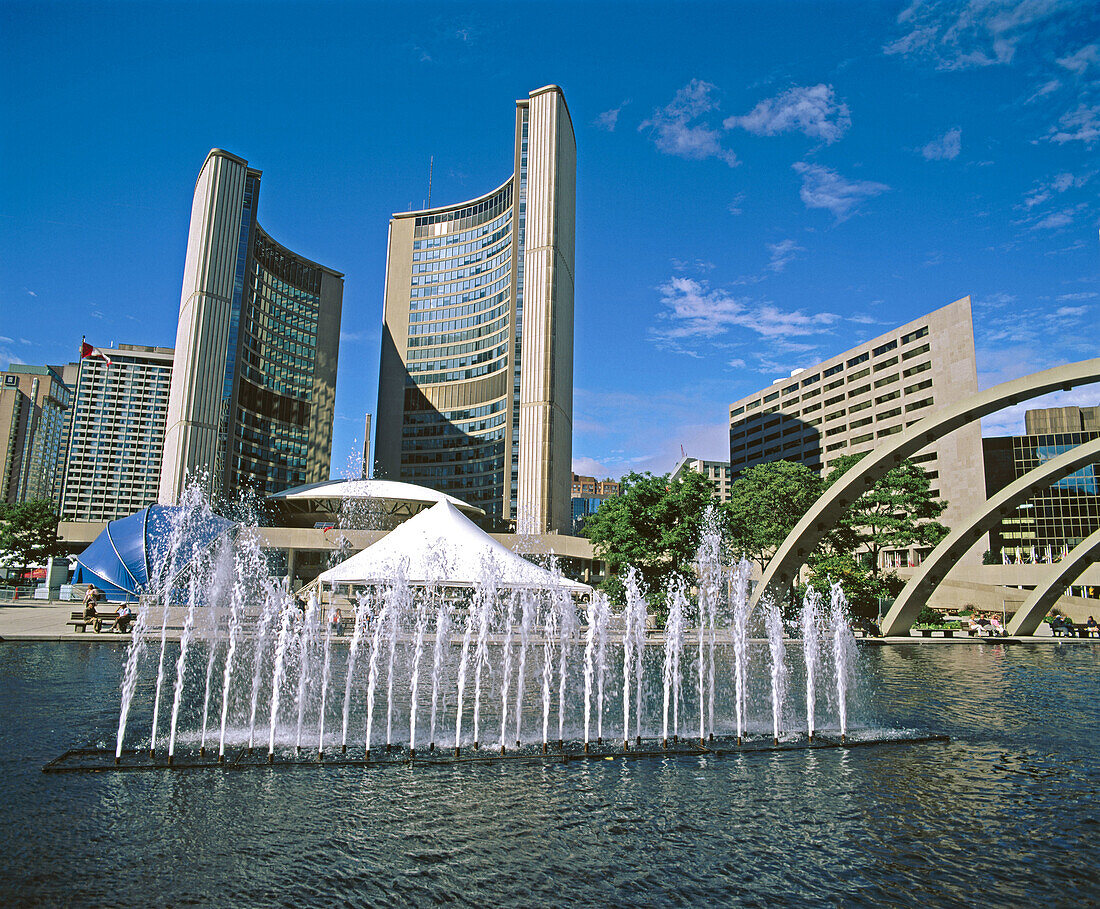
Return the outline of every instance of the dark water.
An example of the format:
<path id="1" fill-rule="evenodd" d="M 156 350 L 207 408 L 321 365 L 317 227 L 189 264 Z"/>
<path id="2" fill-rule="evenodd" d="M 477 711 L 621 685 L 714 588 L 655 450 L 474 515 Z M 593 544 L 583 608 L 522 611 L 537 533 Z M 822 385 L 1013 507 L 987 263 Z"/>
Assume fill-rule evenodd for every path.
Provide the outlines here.
<path id="1" fill-rule="evenodd" d="M 746 756 L 479 766 L 355 768 L 281 771 L 45 775 L 40 767 L 69 747 L 113 740 L 122 649 L 108 644 L 7 644 L 0 644 L 0 763 L 7 786 L 0 804 L 0 904 L 124 906 L 480 905 L 1096 905 L 1100 900 L 1100 749 L 1100 646 L 906 646 L 863 649 L 862 719 L 879 726 L 948 733 L 951 743 Z"/>

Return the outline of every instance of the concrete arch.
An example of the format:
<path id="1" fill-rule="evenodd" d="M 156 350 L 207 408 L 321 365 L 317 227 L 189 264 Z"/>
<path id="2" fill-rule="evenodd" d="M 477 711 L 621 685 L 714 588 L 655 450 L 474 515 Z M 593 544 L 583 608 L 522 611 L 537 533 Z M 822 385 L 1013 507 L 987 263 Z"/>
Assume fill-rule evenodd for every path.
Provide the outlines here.
<path id="1" fill-rule="evenodd" d="M 908 631 L 927 598 L 961 558 L 982 536 L 1035 491 L 1046 487 L 1081 468 L 1100 460 L 1100 437 L 1073 448 L 1032 470 L 997 493 L 971 514 L 936 547 L 909 581 L 883 620 L 882 631 L 884 635 L 899 635 Z"/>
<path id="2" fill-rule="evenodd" d="M 1081 575 L 1090 564 L 1100 558 L 1100 530 L 1097 530 L 1075 547 L 1062 561 L 1051 566 L 1051 570 L 1023 603 L 1009 622 L 1006 631 L 1011 635 L 1029 635 L 1033 634 L 1051 607 L 1061 595 L 1063 590 Z"/>
<path id="3" fill-rule="evenodd" d="M 1058 390 L 1069 390 L 1075 387 L 1100 381 L 1100 357 L 1039 372 L 995 386 L 949 406 L 921 420 L 898 435 L 895 440 L 873 450 L 832 485 L 799 522 L 783 542 L 767 566 L 753 594 L 752 607 L 765 595 L 776 596 L 792 578 L 829 529 L 851 504 L 889 470 L 932 442 L 973 421 L 1006 407 Z"/>

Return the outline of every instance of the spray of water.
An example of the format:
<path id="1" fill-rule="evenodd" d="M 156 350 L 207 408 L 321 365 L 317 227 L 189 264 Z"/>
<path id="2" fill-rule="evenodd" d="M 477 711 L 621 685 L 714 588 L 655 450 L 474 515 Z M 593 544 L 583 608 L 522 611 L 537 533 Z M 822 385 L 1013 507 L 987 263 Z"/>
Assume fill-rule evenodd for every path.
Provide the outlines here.
<path id="1" fill-rule="evenodd" d="M 180 640 L 180 651 L 177 660 L 173 703 L 170 720 L 169 759 L 174 757 L 176 733 L 180 707 L 183 698 L 187 655 L 194 628 L 196 602 L 198 598 L 199 581 L 197 568 L 193 563 L 190 571 L 188 609 Z"/>
<path id="2" fill-rule="evenodd" d="M 503 665 L 501 699 L 501 726 L 500 741 L 501 753 L 504 753 L 506 740 L 506 728 L 509 710 L 509 687 L 511 678 L 513 658 L 513 645 L 514 629 L 519 608 L 519 593 L 514 590 L 508 600 L 505 612 L 505 633 L 502 658 Z"/>
<path id="3" fill-rule="evenodd" d="M 783 705 L 787 688 L 788 671 L 785 660 L 784 630 L 779 605 L 772 600 L 765 611 L 765 623 L 771 659 L 771 692 L 774 741 L 778 742 L 781 733 Z"/>
<path id="4" fill-rule="evenodd" d="M 331 667 L 331 641 L 333 629 L 333 623 L 328 620 L 325 634 L 319 711 L 318 724 L 318 755 L 323 757 L 324 751 L 324 736 L 327 695 L 330 681 Z"/>
<path id="5" fill-rule="evenodd" d="M 450 643 L 451 608 L 445 599 L 441 599 L 438 606 L 436 617 L 436 626 L 433 659 L 432 690 L 430 721 L 430 735 L 429 740 L 433 749 L 436 741 L 436 725 L 439 702 L 439 696 L 442 689 L 445 653 Z"/>
<path id="6" fill-rule="evenodd" d="M 296 699 L 298 708 L 296 736 L 296 750 L 300 751 L 302 747 L 303 730 L 308 697 L 313 683 L 315 642 L 319 633 L 319 606 L 315 592 L 310 592 L 300 630 L 300 657 L 298 686 Z"/>
<path id="7" fill-rule="evenodd" d="M 127 721 L 137 682 L 139 664 L 145 649 L 145 638 L 147 630 L 149 605 L 144 602 L 139 608 L 128 649 L 121 688 L 122 694 L 116 749 L 116 760 L 121 759 Z"/>
<path id="8" fill-rule="evenodd" d="M 530 632 L 535 619 L 536 605 L 533 592 L 525 589 L 521 594 L 521 615 L 519 663 L 517 677 L 515 713 L 515 724 L 516 748 L 520 747 L 522 732 L 522 711 L 525 686 L 526 663 L 530 642 Z"/>
<path id="9" fill-rule="evenodd" d="M 277 639 L 272 677 L 268 752 L 269 758 L 273 757 L 278 716 L 283 685 L 286 677 L 286 655 L 291 636 L 293 618 L 296 608 L 285 592 L 281 599 L 281 620 Z"/>
<path id="10" fill-rule="evenodd" d="M 678 736 L 678 706 L 680 701 L 682 680 L 681 665 L 683 646 L 686 593 L 683 578 L 676 578 L 670 582 L 667 592 L 668 616 L 665 629 L 663 718 L 662 723 L 662 741 L 667 747 L 670 705 L 672 709 L 674 737 Z"/>
<path id="11" fill-rule="evenodd" d="M 341 747 L 342 751 L 346 751 L 351 697 L 353 687 L 357 656 L 361 641 L 366 629 L 370 614 L 369 599 L 368 595 L 364 595 L 357 600 L 353 632 L 349 648 L 348 660 L 345 681 L 345 688 L 343 701 Z M 379 632 L 376 626 L 376 634 Z"/>
<path id="12" fill-rule="evenodd" d="M 457 704 L 454 747 L 457 752 L 461 745 L 461 732 L 463 709 L 463 702 L 469 656 L 470 644 L 476 620 L 474 612 L 468 608 L 466 616 L 465 627 L 463 635 L 457 683 Z"/>
<path id="13" fill-rule="evenodd" d="M 738 741 L 744 736 L 747 717 L 746 703 L 747 691 L 748 643 L 748 622 L 751 610 L 748 591 L 750 571 L 750 564 L 743 558 L 734 568 L 730 580 L 731 620 L 730 635 L 734 653 L 735 722 Z"/>
<path id="14" fill-rule="evenodd" d="M 806 697 L 806 719 L 808 736 L 812 740 L 815 733 L 816 684 L 820 670 L 820 642 L 821 598 L 819 593 L 808 585 L 804 598 L 800 618 L 800 625 L 803 645 L 806 681 L 805 687 Z"/>
<path id="15" fill-rule="evenodd" d="M 848 730 L 848 694 L 852 683 L 856 657 L 856 646 L 849 619 L 848 605 L 840 583 L 834 583 L 830 591 L 830 629 L 832 636 L 838 714 L 842 739 L 846 738 Z"/>
<path id="16" fill-rule="evenodd" d="M 602 744 L 603 734 L 603 723 L 605 692 L 605 681 L 607 670 L 607 648 L 608 626 L 610 615 L 610 608 L 606 595 L 599 593 L 595 593 L 592 598 L 595 608 L 596 636 L 597 690 L 597 742 Z"/>

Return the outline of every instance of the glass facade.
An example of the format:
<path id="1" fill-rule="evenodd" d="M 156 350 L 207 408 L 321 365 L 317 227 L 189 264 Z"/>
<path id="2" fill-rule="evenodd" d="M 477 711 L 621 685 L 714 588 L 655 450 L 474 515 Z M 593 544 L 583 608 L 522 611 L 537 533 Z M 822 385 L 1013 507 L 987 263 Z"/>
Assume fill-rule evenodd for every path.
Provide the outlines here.
<path id="1" fill-rule="evenodd" d="M 513 201 L 513 180 L 492 193 L 458 208 L 416 216 L 413 232 L 408 331 L 406 339 L 406 383 L 401 434 L 400 479 L 442 490 L 484 510 L 493 517 L 502 517 L 503 490 L 506 473 L 506 426 L 511 408 L 503 395 L 469 408 L 436 409 L 424 391 L 433 386 L 483 379 L 508 371 L 513 309 L 513 265 L 517 261 Z"/>
<path id="2" fill-rule="evenodd" d="M 227 490 L 252 489 L 264 495 L 309 482 L 311 409 L 313 405 L 316 352 L 321 303 L 322 270 L 286 251 L 256 225 L 253 231 L 252 254 L 247 261 L 248 273 L 236 329 L 230 339 L 236 342 L 236 395 L 231 397 L 232 414 L 228 469 L 225 474 Z"/>
<path id="3" fill-rule="evenodd" d="M 1048 547 L 1055 558 L 1066 549 L 1071 549 L 1100 527 L 1100 465 L 1092 464 L 1060 480 L 1022 504 L 991 533 L 991 544 L 993 552 L 1014 561 L 1018 547 L 1022 558 L 1031 559 L 1034 546 L 1037 559 L 1046 560 Z M 1011 441 L 1011 474 L 1004 468 L 999 488 L 1059 455 L 1083 443 L 1100 437 L 1100 431 L 1082 431 L 1041 435 L 1022 436 L 1001 440 L 1003 452 L 1000 458 L 1007 468 L 1008 445 Z"/>
<path id="4" fill-rule="evenodd" d="M 410 482 L 450 494 L 484 511 L 490 525 L 518 523 L 568 533 L 571 456 L 575 141 L 560 87 L 545 86 L 516 101 L 509 155 L 511 173 L 499 186 L 476 198 L 425 210 L 396 213 L 390 218 L 375 443 L 375 476 Z M 538 248 L 527 249 L 528 236 Z"/>

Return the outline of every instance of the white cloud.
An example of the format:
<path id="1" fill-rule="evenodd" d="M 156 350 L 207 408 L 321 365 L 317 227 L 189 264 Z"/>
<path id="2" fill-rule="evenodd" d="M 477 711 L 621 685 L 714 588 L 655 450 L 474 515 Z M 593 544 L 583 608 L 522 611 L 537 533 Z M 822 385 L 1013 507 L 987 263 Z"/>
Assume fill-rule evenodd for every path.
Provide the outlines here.
<path id="1" fill-rule="evenodd" d="M 1059 120 L 1059 127 L 1052 128 L 1047 137 L 1050 141 L 1060 144 L 1075 141 L 1082 141 L 1089 148 L 1100 136 L 1100 105 L 1089 106 L 1082 102 L 1076 109 L 1065 113 Z"/>
<path id="2" fill-rule="evenodd" d="M 716 91 L 715 85 L 694 78 L 688 85 L 677 91 L 673 101 L 664 107 L 656 109 L 651 118 L 641 123 L 638 130 L 649 132 L 657 148 L 663 153 L 700 161 L 713 156 L 732 166 L 739 164 L 733 152 L 722 148 L 719 131 L 705 124 L 695 122 L 703 115 L 716 109 L 718 105 L 713 96 Z"/>
<path id="3" fill-rule="evenodd" d="M 926 160 L 954 160 L 959 154 L 961 150 L 961 129 L 957 127 L 948 130 L 943 136 L 928 142 L 920 151 Z"/>
<path id="4" fill-rule="evenodd" d="M 734 215 L 741 215 L 743 212 L 742 205 L 746 197 L 746 193 L 742 192 L 736 195 L 727 206 L 729 212 Z"/>
<path id="5" fill-rule="evenodd" d="M 1083 75 L 1088 68 L 1092 65 L 1100 64 L 1100 45 L 1091 44 L 1083 47 L 1075 53 L 1058 59 L 1057 63 L 1064 68 L 1078 75 Z"/>
<path id="6" fill-rule="evenodd" d="M 1057 79 L 1053 79 L 1048 81 L 1041 86 L 1027 99 L 1025 103 L 1031 103 L 1055 91 L 1061 87 L 1061 81 Z"/>
<path id="7" fill-rule="evenodd" d="M 1057 392 L 1042 396 L 1002 410 L 981 420 L 982 435 L 986 437 L 997 436 L 1023 435 L 1025 431 L 1025 413 L 1029 410 L 1057 407 L 1095 407 L 1100 401 L 1100 386 L 1086 386 L 1066 392 Z"/>
<path id="8" fill-rule="evenodd" d="M 844 221 L 853 214 L 863 200 L 877 196 L 889 190 L 890 186 L 871 181 L 848 180 L 834 171 L 819 165 L 796 162 L 791 167 L 802 176 L 801 199 L 808 208 L 821 208 L 832 212 L 838 222 Z"/>
<path id="9" fill-rule="evenodd" d="M 591 468 L 582 472 L 587 475 L 620 477 L 630 471 L 650 471 L 659 475 L 670 471 L 681 458 L 680 447 L 690 456 L 724 461 L 729 457 L 728 378 L 719 382 L 692 386 L 683 390 L 669 389 L 653 394 L 607 391 L 593 392 L 577 387 L 574 394 L 574 471 L 582 464 Z M 586 439 L 584 430 L 577 432 L 577 424 L 599 428 L 595 439 Z M 660 425 L 663 432 L 653 433 L 653 425 Z M 601 441 L 607 446 L 599 451 Z"/>
<path id="10" fill-rule="evenodd" d="M 766 244 L 771 256 L 768 269 L 776 274 L 782 272 L 790 262 L 794 260 L 798 252 L 806 250 L 791 239 L 787 239 L 775 244 Z"/>
<path id="11" fill-rule="evenodd" d="M 1075 318 L 1081 316 L 1088 312 L 1090 307 L 1082 305 L 1083 306 L 1061 306 L 1055 312 L 1056 317 Z"/>
<path id="12" fill-rule="evenodd" d="M 1024 199 L 1024 205 L 1028 209 L 1047 201 L 1055 195 L 1063 193 L 1070 189 L 1083 187 L 1093 177 L 1092 173 L 1076 176 L 1071 173 L 1060 173 L 1049 181 L 1037 183 Z"/>
<path id="13" fill-rule="evenodd" d="M 1095 299 L 1100 296 L 1099 292 L 1081 292 L 1061 294 L 1056 298 L 1060 302 L 1066 302 Z"/>
<path id="14" fill-rule="evenodd" d="M 630 101 L 625 99 L 618 107 L 599 113 L 593 124 L 599 128 L 610 132 L 614 132 L 620 114 L 623 109 Z"/>
<path id="15" fill-rule="evenodd" d="M 1050 213 L 1031 224 L 1030 229 L 1034 231 L 1043 230 L 1054 230 L 1071 225 L 1075 220 L 1078 214 L 1087 207 L 1086 203 L 1080 203 L 1074 206 L 1067 207 L 1055 212 Z"/>
<path id="16" fill-rule="evenodd" d="M 912 57 L 929 62 L 941 70 L 955 70 L 1007 64 L 1012 61 L 1018 45 L 1028 40 L 1051 17 L 1072 6 L 1065 0 L 915 0 L 896 19 L 906 31 L 902 36 L 884 46 L 884 54 Z"/>
<path id="17" fill-rule="evenodd" d="M 38 297 L 37 293 L 31 290 L 27 290 L 27 294 L 32 297 Z"/>
<path id="18" fill-rule="evenodd" d="M 745 360 L 741 358 L 735 358 L 727 361 L 727 366 L 734 369 L 745 369 L 747 365 Z"/>
<path id="19" fill-rule="evenodd" d="M 837 101 L 832 85 L 820 84 L 813 86 L 794 87 L 772 98 L 761 101 L 746 115 L 728 117 L 723 124 L 726 129 L 740 127 L 756 135 L 774 136 L 780 133 L 793 131 L 831 143 L 839 140 L 851 125 L 850 111 L 846 103 Z"/>
<path id="20" fill-rule="evenodd" d="M 707 282 L 684 277 L 673 277 L 659 288 L 664 309 L 658 313 L 658 325 L 650 331 L 657 341 L 678 343 L 687 340 L 710 340 L 725 334 L 733 328 L 744 328 L 775 342 L 794 337 L 814 335 L 827 331 L 840 318 L 836 314 L 823 312 L 808 314 L 800 310 L 786 311 L 767 301 L 760 302 L 747 298 L 735 298 L 722 289 L 710 287 Z"/>
<path id="21" fill-rule="evenodd" d="M 602 463 L 590 457 L 579 456 L 572 459 L 572 471 L 577 474 L 584 476 L 592 476 L 600 479 L 607 478 L 610 474 L 610 470 Z"/>
<path id="22" fill-rule="evenodd" d="M 675 271 L 695 271 L 704 272 L 713 270 L 716 266 L 713 262 L 701 259 L 687 260 L 676 258 L 672 258 L 670 262 Z"/>

